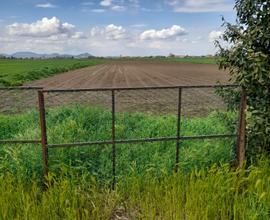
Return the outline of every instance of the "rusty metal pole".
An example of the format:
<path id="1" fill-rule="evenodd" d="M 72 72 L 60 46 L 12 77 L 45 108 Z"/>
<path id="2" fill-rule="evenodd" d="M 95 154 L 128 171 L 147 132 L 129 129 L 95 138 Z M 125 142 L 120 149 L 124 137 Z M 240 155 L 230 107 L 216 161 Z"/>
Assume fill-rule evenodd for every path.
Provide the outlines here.
<path id="1" fill-rule="evenodd" d="M 112 90 L 112 173 L 113 177 L 112 186 L 113 191 L 115 189 L 116 179 L 116 155 L 115 138 L 115 92 L 116 91 Z"/>
<path id="2" fill-rule="evenodd" d="M 182 96 L 182 88 L 179 88 L 178 91 L 178 101 L 177 118 L 177 130 L 176 134 L 177 138 L 176 145 L 176 155 L 175 172 L 179 171 L 178 170 L 179 159 L 180 143 L 180 139 L 181 123 L 181 112 Z"/>
<path id="3" fill-rule="evenodd" d="M 242 88 L 241 94 L 240 109 L 239 126 L 238 130 L 237 149 L 237 153 L 236 151 L 237 157 L 237 164 L 236 162 L 237 167 L 242 168 L 244 164 L 245 156 L 246 138 L 246 116 L 247 98 L 246 90 L 243 86 Z"/>
<path id="4" fill-rule="evenodd" d="M 39 110 L 40 116 L 40 121 L 41 137 L 42 155 L 43 162 L 44 176 L 46 178 L 48 174 L 48 153 L 47 142 L 46 125 L 45 111 L 44 98 L 44 94 L 42 91 L 38 91 Z"/>

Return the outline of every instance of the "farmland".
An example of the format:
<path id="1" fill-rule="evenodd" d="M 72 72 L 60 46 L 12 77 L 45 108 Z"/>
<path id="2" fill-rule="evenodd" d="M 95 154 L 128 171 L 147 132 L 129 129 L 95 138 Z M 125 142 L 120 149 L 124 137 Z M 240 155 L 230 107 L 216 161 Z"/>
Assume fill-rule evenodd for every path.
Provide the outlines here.
<path id="1" fill-rule="evenodd" d="M 21 85 L 26 82 L 54 75 L 55 74 L 65 72 L 67 71 L 94 65 L 101 63 L 103 61 L 95 60 L 90 60 L 60 59 L 36 60 L 29 59 L 29 60 L 5 59 L 0 59 L 0 85 L 11 86 L 17 85 Z"/>
<path id="2" fill-rule="evenodd" d="M 171 57 L 167 58 L 167 61 L 174 62 L 193 63 L 191 64 L 216 64 L 216 59 L 218 58 L 214 57 L 192 57 L 186 56 L 188 57 L 179 57 L 181 58 L 175 57 Z"/>
<path id="3" fill-rule="evenodd" d="M 104 63 L 109 63 L 113 62 L 120 63 L 119 71 L 123 70 L 121 66 L 129 61 L 122 59 L 117 60 L 103 59 L 83 59 L 79 60 L 75 59 L 36 59 L 38 60 L 30 59 L 23 60 L 11 59 L 0 59 L 0 85 L 10 86 L 19 85 L 31 81 L 44 78 L 72 70 Z M 183 64 L 183 70 L 189 69 L 188 73 L 192 70 L 191 66 L 185 67 L 185 64 L 215 64 L 215 58 L 195 57 L 184 57 L 182 58 L 165 58 L 161 59 L 157 58 L 151 59 L 128 59 L 133 65 L 140 66 L 143 64 L 153 63 L 157 65 L 164 65 L 169 64 L 167 66 L 171 64 L 177 65 L 177 63 Z M 209 65 L 210 69 L 215 68 L 214 65 Z M 110 69 L 108 65 L 103 71 Z M 95 69 L 85 69 L 91 71 Z M 115 70 L 114 68 L 110 71 L 114 70 L 117 71 L 117 67 Z M 137 84 L 135 79 L 135 84 Z M 73 75 L 76 77 L 76 74 Z"/>
<path id="4" fill-rule="evenodd" d="M 270 220 L 270 35 L 269 22 L 270 0 L 189 0 L 144 1 L 138 0 L 63 1 L 20 1 L 12 0 L 1 6 L 0 30 L 0 220 L 64 219 L 71 220 L 218 220 Z"/>
<path id="5" fill-rule="evenodd" d="M 173 172 L 175 164 L 175 141 L 134 144 L 116 144 L 116 177 L 117 183 L 115 191 L 110 189 L 112 181 L 112 149 L 111 145 L 49 149 L 49 175 L 46 182 L 48 189 L 44 192 L 41 183 L 43 170 L 40 145 L 22 144 L 16 145 L 10 144 L 0 145 L 0 218 L 6 219 L 47 217 L 53 219 L 196 219 L 246 219 L 250 217 L 265 219 L 269 212 L 269 196 L 266 192 L 269 172 L 267 159 L 262 158 L 261 162 L 244 170 L 235 170 L 230 167 L 234 163 L 236 138 L 216 140 L 182 140 L 180 144 L 180 158 L 178 174 Z M 74 70 L 52 76 L 48 75 L 22 81 L 27 86 L 41 86 L 47 89 L 137 87 L 191 85 L 204 85 L 220 83 L 229 83 L 228 73 L 218 70 L 217 65 L 155 60 L 109 60 L 92 63 L 97 65 Z M 111 140 L 112 136 L 111 93 L 106 91 L 100 92 L 45 92 L 46 119 L 48 143 L 53 144 Z M 178 89 L 157 90 L 145 90 L 116 91 L 116 117 L 115 132 L 117 140 L 144 138 L 170 137 L 176 135 Z M 181 130 L 181 135 L 188 136 L 236 133 L 238 116 L 236 111 L 227 111 L 226 105 L 213 88 L 183 90 Z M 1 90 L 0 95 L 0 140 L 24 140 L 40 138 L 39 116 L 36 91 Z M 13 76 L 22 75 L 14 71 Z"/>
<path id="6" fill-rule="evenodd" d="M 137 87 L 148 87 L 198 85 L 208 85 L 220 83 L 223 84 L 229 83 L 229 77 L 227 73 L 219 70 L 216 65 L 208 64 L 195 64 L 187 63 L 167 62 L 156 60 L 147 61 L 139 60 L 131 60 L 127 61 L 119 60 L 109 61 L 104 64 L 85 68 L 43 79 L 24 84 L 30 86 L 40 86 L 47 89 L 92 88 Z M 117 106 L 120 111 L 134 111 L 162 113 L 176 113 L 177 94 L 178 90 L 173 89 L 169 90 L 139 91 L 131 91 L 119 92 L 117 98 Z M 183 91 L 183 109 L 185 115 L 194 116 L 205 115 L 213 110 L 219 109 L 225 109 L 225 106 L 221 99 L 215 93 L 215 89 L 191 89 Z M 57 94 L 58 100 L 63 103 L 84 103 L 88 99 L 89 104 L 104 107 L 108 107 L 108 103 L 110 104 L 111 97 L 109 93 L 95 93 L 79 93 L 70 96 L 66 94 Z M 50 97 L 49 102 L 53 100 L 53 97 Z"/>
<path id="7" fill-rule="evenodd" d="M 217 62 L 218 57 L 212 56 L 214 57 L 204 56 L 189 56 L 177 57 L 171 56 L 173 57 L 156 57 L 134 58 L 123 58 L 120 60 L 136 60 L 140 61 L 144 60 L 149 62 L 150 61 L 155 61 L 172 62 L 188 63 L 197 64 L 216 64 Z"/>
<path id="8" fill-rule="evenodd" d="M 196 64 L 181 62 L 168 62 L 156 60 L 132 60 L 128 61 L 118 60 L 113 61 L 109 61 L 104 64 L 73 71 L 67 73 L 61 74 L 45 79 L 38 80 L 27 84 L 27 85 L 42 86 L 46 88 L 93 88 L 116 87 L 136 87 L 153 86 L 198 85 L 215 84 L 219 81 L 221 83 L 228 83 L 229 77 L 227 73 L 218 69 L 217 65 L 207 64 Z"/>
<path id="9" fill-rule="evenodd" d="M 178 58 L 176 59 L 184 59 L 180 62 L 170 61 L 171 57 L 167 59 L 135 59 L 125 60 L 121 59 L 117 60 L 81 60 L 83 61 L 70 60 L 4 60 L 0 68 L 9 73 L 1 78 L 9 85 L 16 84 L 24 82 L 25 86 L 38 86 L 46 89 L 95 88 L 130 87 L 168 86 L 203 85 L 215 84 L 219 83 L 224 84 L 229 83 L 229 77 L 227 73 L 218 69 L 217 65 L 209 64 L 199 64 L 204 62 L 206 58 Z M 129 91 L 118 93 L 117 100 L 117 109 L 122 112 L 134 112 L 138 111 L 143 112 L 152 112 L 160 114 L 176 113 L 177 90 L 169 90 L 141 91 Z M 214 110 L 221 109 L 225 110 L 226 107 L 221 99 L 215 93 L 215 89 L 191 89 L 183 91 L 183 114 L 190 116 L 199 116 L 206 115 Z M 111 99 L 110 94 L 101 92 L 97 93 L 77 93 L 76 95 L 66 94 L 58 94 L 55 98 L 51 97 L 47 100 L 53 105 L 57 105 L 73 103 L 85 103 L 96 106 L 108 108 Z M 9 102 L 17 103 L 18 109 L 28 105 L 32 106 L 35 99 L 31 99 L 27 94 L 5 94 L 2 90 L 1 95 L 0 104 L 6 107 Z M 62 69 L 75 68 L 74 65 L 90 65 L 92 66 L 62 73 L 58 73 Z M 43 70 L 48 70 L 53 66 L 57 66 L 57 75 L 53 71 L 47 74 L 48 71 L 43 74 Z M 41 68 L 41 70 L 26 72 L 30 69 Z M 23 101 L 19 106 L 18 97 Z M 47 65 L 51 67 L 43 67 Z M 4 112 L 2 107 L 1 112 Z"/>

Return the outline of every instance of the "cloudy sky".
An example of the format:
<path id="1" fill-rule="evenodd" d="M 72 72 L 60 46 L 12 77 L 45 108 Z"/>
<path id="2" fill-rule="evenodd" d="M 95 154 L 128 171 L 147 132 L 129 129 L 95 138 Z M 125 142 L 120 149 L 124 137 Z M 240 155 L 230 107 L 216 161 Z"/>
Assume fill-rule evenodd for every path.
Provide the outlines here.
<path id="1" fill-rule="evenodd" d="M 234 0 L 48 0 L 1 0 L 0 15 L 0 53 L 11 53 L 19 51 L 31 51 L 41 53 L 68 53 L 75 54 L 86 52 L 99 56 L 109 56 L 128 55 L 132 56 L 143 55 L 166 55 L 170 53 L 196 55 L 213 54 L 215 50 L 213 44 L 213 40 L 219 37 L 222 32 L 221 23 L 221 16 L 232 23 L 235 19 L 234 4 Z"/>

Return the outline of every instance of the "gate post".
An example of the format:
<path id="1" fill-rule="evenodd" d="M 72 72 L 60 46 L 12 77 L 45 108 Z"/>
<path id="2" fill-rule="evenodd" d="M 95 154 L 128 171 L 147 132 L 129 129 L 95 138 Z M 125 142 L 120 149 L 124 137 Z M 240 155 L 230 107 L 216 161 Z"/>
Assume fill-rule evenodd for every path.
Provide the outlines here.
<path id="1" fill-rule="evenodd" d="M 48 154 L 47 141 L 46 124 L 45 111 L 44 98 L 44 94 L 42 91 L 38 91 L 39 110 L 40 120 L 41 138 L 42 154 L 44 174 L 45 179 L 48 175 Z"/>
<path id="2" fill-rule="evenodd" d="M 115 92 L 114 90 L 110 90 L 112 91 L 112 122 L 112 172 L 113 178 L 112 183 L 112 187 L 113 191 L 115 189 L 116 181 L 116 154 L 115 137 Z"/>
<path id="3" fill-rule="evenodd" d="M 239 127 L 238 129 L 237 148 L 236 155 L 237 153 L 237 159 L 236 163 L 237 167 L 242 168 L 244 164 L 245 156 L 246 138 L 246 115 L 247 99 L 247 95 L 246 90 L 243 86 L 242 88 L 241 94 L 240 109 Z"/>
<path id="4" fill-rule="evenodd" d="M 180 142 L 180 139 L 181 135 L 180 137 L 181 123 L 181 110 L 182 106 L 181 108 L 182 100 L 182 88 L 179 88 L 178 91 L 178 100 L 177 117 L 177 125 L 176 138 L 177 136 L 176 145 L 176 156 L 175 167 L 174 171 L 176 172 L 178 171 L 179 161 Z"/>

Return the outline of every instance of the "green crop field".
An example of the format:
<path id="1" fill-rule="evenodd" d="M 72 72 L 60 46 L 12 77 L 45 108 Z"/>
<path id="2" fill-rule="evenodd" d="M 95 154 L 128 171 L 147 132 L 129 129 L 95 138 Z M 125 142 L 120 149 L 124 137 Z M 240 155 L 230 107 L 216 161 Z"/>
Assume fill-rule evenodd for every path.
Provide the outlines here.
<path id="1" fill-rule="evenodd" d="M 175 62 L 185 63 L 198 64 L 217 64 L 217 57 L 198 56 L 187 56 L 185 57 L 144 57 L 128 58 L 124 58 L 114 59 L 116 60 L 120 60 L 120 61 L 124 60 L 128 60 L 130 61 L 134 60 L 154 61 Z"/>
<path id="2" fill-rule="evenodd" d="M 46 59 L 48 60 L 28 59 L 21 60 L 17 59 L 0 59 L 0 85 L 9 86 L 21 85 L 26 82 L 43 78 L 59 73 L 65 72 L 71 70 L 77 69 L 102 63 L 104 61 L 98 60 L 89 60 L 85 59 L 81 60 L 71 59 Z"/>
<path id="3" fill-rule="evenodd" d="M 196 64 L 216 64 L 216 59 L 218 58 L 214 57 L 185 57 L 175 58 L 171 57 L 173 58 L 167 58 L 164 60 L 174 62 L 180 62 Z"/>
<path id="4" fill-rule="evenodd" d="M 114 191 L 110 190 L 110 185 L 112 178 L 112 149 L 110 145 L 49 150 L 49 161 L 50 173 L 47 180 L 48 189 L 44 191 L 41 185 L 42 173 L 41 146 L 37 145 L 5 145 L 0 147 L 0 219 L 36 219 L 45 217 L 47 219 L 117 219 L 121 217 L 129 219 L 267 219 L 270 209 L 269 180 L 270 173 L 269 160 L 261 158 L 261 162 L 243 170 L 233 170 L 229 164 L 234 160 L 234 140 L 207 140 L 203 141 L 181 141 L 179 173 L 173 173 L 175 158 L 175 142 L 170 142 L 116 145 L 116 161 L 117 185 Z M 92 108 L 76 105 L 49 109 L 47 113 L 48 143 L 65 143 L 77 141 L 104 140 L 111 138 L 111 115 L 109 111 L 98 108 Z M 134 113 L 117 113 L 116 135 L 120 139 L 130 138 L 153 137 L 175 135 L 175 123 L 176 117 L 172 115 L 162 116 Z M 235 132 L 236 113 L 232 112 L 214 112 L 208 116 L 201 118 L 184 118 L 182 122 L 182 135 L 192 135 Z M 12 116 L 0 115 L 0 139 L 34 139 L 39 137 L 38 114 L 35 110 L 30 112 Z"/>

